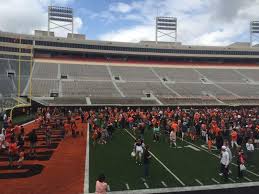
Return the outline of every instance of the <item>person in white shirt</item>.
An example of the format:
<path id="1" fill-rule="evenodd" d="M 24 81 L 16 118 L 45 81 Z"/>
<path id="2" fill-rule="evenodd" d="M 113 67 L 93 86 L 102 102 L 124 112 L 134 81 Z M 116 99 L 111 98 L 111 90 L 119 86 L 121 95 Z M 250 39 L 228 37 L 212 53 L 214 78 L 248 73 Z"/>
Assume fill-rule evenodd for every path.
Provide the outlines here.
<path id="1" fill-rule="evenodd" d="M 247 163 L 252 166 L 253 162 L 253 155 L 255 148 L 254 150 L 253 140 L 251 139 L 250 138 L 246 144 L 247 154 Z"/>
<path id="2" fill-rule="evenodd" d="M 1 150 L 6 148 L 5 141 L 5 135 L 3 130 L 1 130 L 0 133 L 0 152 Z"/>
<path id="3" fill-rule="evenodd" d="M 227 181 L 228 177 L 228 169 L 230 160 L 229 157 L 229 153 L 227 152 L 227 148 L 226 146 L 222 146 L 222 148 L 220 149 L 222 149 L 220 162 L 221 166 L 221 171 L 220 175 L 223 176 L 224 174 L 224 177 Z"/>

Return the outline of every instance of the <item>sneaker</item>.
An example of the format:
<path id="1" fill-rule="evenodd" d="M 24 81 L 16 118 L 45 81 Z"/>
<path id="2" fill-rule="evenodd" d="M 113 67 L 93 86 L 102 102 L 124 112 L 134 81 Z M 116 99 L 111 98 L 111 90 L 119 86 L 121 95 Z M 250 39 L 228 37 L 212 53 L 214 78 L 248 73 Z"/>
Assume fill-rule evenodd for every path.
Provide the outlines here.
<path id="1" fill-rule="evenodd" d="M 223 173 L 219 173 L 220 176 L 223 176 Z"/>

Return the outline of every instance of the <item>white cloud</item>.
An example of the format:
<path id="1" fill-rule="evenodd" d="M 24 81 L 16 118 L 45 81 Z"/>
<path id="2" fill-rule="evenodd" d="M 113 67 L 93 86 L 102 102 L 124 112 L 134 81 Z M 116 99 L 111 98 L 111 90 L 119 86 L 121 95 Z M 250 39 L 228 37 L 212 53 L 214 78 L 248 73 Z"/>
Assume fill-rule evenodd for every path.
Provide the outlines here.
<path id="1" fill-rule="evenodd" d="M 131 11 L 132 9 L 132 8 L 129 4 L 121 2 L 116 2 L 118 3 L 111 4 L 109 8 L 110 11 L 114 12 L 127 13 Z"/>
<path id="2" fill-rule="evenodd" d="M 117 30 L 112 30 L 99 36 L 100 40 L 109 40 L 129 42 L 132 41 L 137 42 L 141 40 L 154 40 L 155 38 L 154 32 L 155 28 L 155 18 L 157 15 L 162 16 L 174 16 L 178 18 L 178 40 L 186 44 L 217 45 L 226 45 L 234 41 L 240 41 L 240 37 L 244 41 L 249 41 L 249 21 L 255 19 L 259 20 L 259 0 L 249 0 L 245 1 L 241 0 L 175 0 L 162 0 L 158 1 L 154 0 L 149 0 L 137 1 L 135 0 L 128 4 L 130 8 L 134 7 L 134 15 L 130 12 L 123 14 L 123 17 L 117 17 L 117 20 L 124 19 L 126 24 L 126 20 L 134 20 L 138 22 L 135 26 L 128 27 L 126 26 Z"/>
<path id="3" fill-rule="evenodd" d="M 136 26 L 131 28 L 118 30 L 119 31 L 113 31 L 105 34 L 101 36 L 100 37 L 101 40 L 106 40 L 124 42 L 138 42 L 142 40 L 153 40 L 153 39 L 155 36 L 155 30 L 153 26 L 145 25 L 146 26 L 140 25 L 142 26 Z"/>
<path id="4" fill-rule="evenodd" d="M 7 0 L 9 1 L 0 0 L 0 31 L 14 32 L 21 33 L 27 33 L 32 34 L 36 30 L 47 30 L 47 11 L 46 6 L 48 6 L 51 0 Z M 82 22 L 81 18 L 75 18 L 74 31 L 78 32 L 82 26 Z M 53 0 L 59 5 L 65 5 L 72 2 L 72 0 Z M 67 32 L 63 30 L 58 30 L 54 33 L 59 36 L 65 36 Z M 2 4 L 1 1 L 5 1 Z"/>

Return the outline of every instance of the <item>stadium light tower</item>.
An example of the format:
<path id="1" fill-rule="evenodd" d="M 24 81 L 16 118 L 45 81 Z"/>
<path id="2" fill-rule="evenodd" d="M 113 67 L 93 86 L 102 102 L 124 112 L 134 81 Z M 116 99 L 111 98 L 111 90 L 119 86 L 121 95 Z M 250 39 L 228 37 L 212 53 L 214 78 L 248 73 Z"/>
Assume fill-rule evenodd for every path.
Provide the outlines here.
<path id="1" fill-rule="evenodd" d="M 73 16 L 73 9 L 68 7 L 48 6 L 48 36 L 51 29 L 62 28 L 72 33 L 72 38 L 73 36 L 73 25 L 74 21 Z M 62 24 L 56 23 L 58 22 L 62 22 Z"/>
<path id="2" fill-rule="evenodd" d="M 250 24 L 250 45 L 252 48 L 253 44 L 254 43 L 258 43 L 259 41 L 259 21 L 251 21 Z"/>
<path id="3" fill-rule="evenodd" d="M 173 41 L 171 42 L 176 42 L 177 40 L 177 18 L 173 17 L 156 17 L 156 43 L 157 43 L 159 38 L 166 36 L 170 38 Z"/>

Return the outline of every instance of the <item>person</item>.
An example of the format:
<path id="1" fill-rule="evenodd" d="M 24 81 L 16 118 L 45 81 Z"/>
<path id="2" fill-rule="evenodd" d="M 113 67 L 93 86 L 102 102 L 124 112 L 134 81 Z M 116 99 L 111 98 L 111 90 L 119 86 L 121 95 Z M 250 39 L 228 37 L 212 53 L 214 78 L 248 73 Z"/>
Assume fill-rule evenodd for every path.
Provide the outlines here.
<path id="1" fill-rule="evenodd" d="M 237 143 L 238 135 L 236 131 L 236 129 L 233 129 L 231 133 L 231 147 L 233 148 L 235 144 L 236 148 L 238 145 Z"/>
<path id="2" fill-rule="evenodd" d="M 14 139 L 12 136 L 11 141 L 9 145 L 8 153 L 9 165 L 11 167 L 13 166 L 13 162 L 15 157 L 16 156 L 18 147 L 17 148 L 17 143 L 15 141 L 15 137 Z"/>
<path id="3" fill-rule="evenodd" d="M 154 127 L 153 128 L 153 141 L 155 142 L 159 142 L 159 141 L 160 127 L 159 127 L 157 123 L 156 123 Z"/>
<path id="4" fill-rule="evenodd" d="M 210 153 L 212 149 L 212 145 L 213 143 L 210 137 L 209 137 L 207 142 L 208 146 L 208 150 Z"/>
<path id="5" fill-rule="evenodd" d="M 35 156 L 36 152 L 37 137 L 36 130 L 37 129 L 33 129 L 29 134 L 30 149 L 30 156 Z"/>
<path id="6" fill-rule="evenodd" d="M 106 194 L 108 189 L 108 185 L 105 181 L 106 178 L 104 174 L 100 174 L 96 182 L 96 185 L 95 194 Z"/>
<path id="7" fill-rule="evenodd" d="M 229 159 L 229 155 L 227 151 L 227 147 L 226 146 L 222 146 L 221 151 L 222 149 L 220 162 L 221 166 L 220 171 L 221 171 L 219 175 L 221 176 L 225 176 L 224 177 L 226 181 L 228 179 L 228 175 Z"/>
<path id="8" fill-rule="evenodd" d="M 176 137 L 177 139 L 176 135 L 176 131 L 172 129 L 170 133 L 170 147 L 172 148 L 173 143 L 176 149 L 177 146 L 176 143 Z"/>
<path id="9" fill-rule="evenodd" d="M 252 166 L 253 162 L 253 157 L 254 149 L 253 140 L 251 139 L 250 138 L 246 144 L 247 156 L 247 163 Z"/>
<path id="10" fill-rule="evenodd" d="M 149 151 L 149 147 L 150 146 L 146 145 L 144 150 L 143 159 L 144 171 L 144 175 L 146 179 L 149 175 L 149 163 L 151 162 L 149 162 L 151 158 L 151 155 Z"/>
<path id="11" fill-rule="evenodd" d="M 0 133 L 0 154 L 3 148 L 4 150 L 6 148 L 5 135 L 3 131 L 3 128 Z"/>
<path id="12" fill-rule="evenodd" d="M 187 135 L 188 129 L 188 124 L 186 120 L 184 119 L 182 126 L 182 142 L 186 133 Z"/>
<path id="13" fill-rule="evenodd" d="M 21 128 L 19 135 L 18 133 L 18 139 L 17 137 L 18 143 L 18 145 L 21 149 L 24 145 L 25 141 L 25 135 L 24 128 L 22 125 Z"/>
<path id="14" fill-rule="evenodd" d="M 136 155 L 135 158 L 136 156 L 136 164 L 142 165 L 141 164 L 143 152 L 144 151 L 143 148 L 145 147 L 142 139 L 140 137 L 137 141 L 136 139 L 136 142 L 134 146 Z"/>
<path id="15" fill-rule="evenodd" d="M 238 145 L 237 150 L 236 157 L 237 161 L 237 165 L 238 177 L 236 178 L 242 178 L 243 176 L 243 170 L 240 169 L 240 165 L 244 165 L 245 163 L 245 159 L 243 151 L 240 145 L 239 147 Z"/>
<path id="16" fill-rule="evenodd" d="M 24 157 L 25 153 L 24 152 L 24 148 L 22 147 L 18 148 L 20 149 L 19 156 L 18 164 L 18 168 L 21 168 L 23 165 Z"/>
<path id="17" fill-rule="evenodd" d="M 51 133 L 52 135 L 51 131 L 51 127 L 48 125 L 46 129 L 45 135 L 46 137 L 45 136 L 46 140 L 46 145 L 49 146 L 51 145 Z"/>

